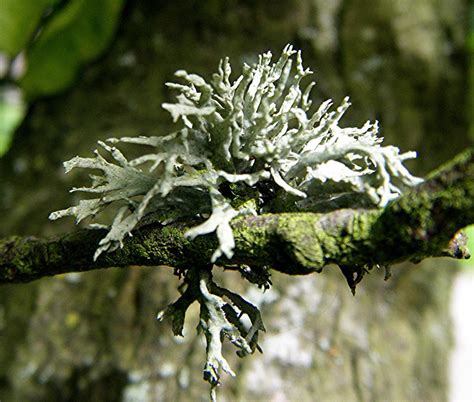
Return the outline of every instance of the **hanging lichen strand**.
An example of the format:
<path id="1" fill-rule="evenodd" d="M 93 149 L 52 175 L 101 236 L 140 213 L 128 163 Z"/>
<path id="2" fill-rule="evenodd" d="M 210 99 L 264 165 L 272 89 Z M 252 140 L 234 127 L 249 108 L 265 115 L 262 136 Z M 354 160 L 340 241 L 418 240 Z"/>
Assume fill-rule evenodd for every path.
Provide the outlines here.
<path id="1" fill-rule="evenodd" d="M 397 147 L 381 145 L 382 139 L 377 136 L 378 124 L 369 122 L 360 128 L 340 128 L 339 122 L 350 104 L 347 97 L 333 112 L 331 99 L 324 102 L 312 113 L 310 94 L 314 81 L 302 89 L 301 80 L 312 73 L 303 67 L 301 55 L 288 44 L 275 64 L 270 52 L 260 55 L 256 64 L 244 64 L 242 75 L 231 80 L 231 68 L 228 57 L 221 61 L 218 70 L 209 83 L 199 76 L 179 69 L 175 75 L 185 83 L 167 83 L 169 87 L 179 92 L 176 104 L 162 104 L 176 122 L 181 119 L 181 128 L 170 134 L 158 137 L 131 137 L 107 140 L 110 144 L 125 143 L 143 144 L 152 150 L 130 161 L 115 147 L 99 142 L 100 146 L 111 156 L 111 161 L 106 160 L 96 149 L 94 158 L 76 157 L 64 163 L 67 173 L 74 168 L 100 169 L 103 174 L 91 176 L 93 185 L 70 190 L 99 194 L 97 198 L 81 200 L 78 205 L 50 214 L 50 220 L 71 215 L 79 222 L 88 217 L 94 218 L 110 204 L 117 204 L 117 213 L 95 254 L 95 259 L 104 251 L 116 249 L 144 216 L 156 212 L 164 224 L 172 220 L 209 216 L 202 223 L 186 232 L 189 238 L 215 232 L 220 242 L 212 257 L 212 263 L 222 256 L 233 257 L 234 239 L 229 223 L 234 217 L 244 214 L 256 214 L 271 207 L 279 196 L 291 200 L 291 209 L 314 211 L 332 209 L 343 206 L 384 206 L 408 187 L 418 184 L 422 180 L 412 176 L 402 164 L 405 159 L 416 157 L 414 152 L 400 154 Z"/>

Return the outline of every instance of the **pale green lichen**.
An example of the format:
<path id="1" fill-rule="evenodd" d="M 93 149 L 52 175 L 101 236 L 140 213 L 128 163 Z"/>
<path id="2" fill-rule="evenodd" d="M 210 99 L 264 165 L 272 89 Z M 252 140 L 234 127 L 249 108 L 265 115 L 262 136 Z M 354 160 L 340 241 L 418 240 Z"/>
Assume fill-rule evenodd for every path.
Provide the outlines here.
<path id="1" fill-rule="evenodd" d="M 398 148 L 391 146 L 383 147 L 377 133 L 379 124 L 368 122 L 360 128 L 341 128 L 338 124 L 350 104 L 347 98 L 332 112 L 332 100 L 324 101 L 316 111 L 311 111 L 310 94 L 314 81 L 302 89 L 302 79 L 311 74 L 310 70 L 303 67 L 301 54 L 288 45 L 274 64 L 270 51 L 262 55 L 253 66 L 244 65 L 242 75 L 232 81 L 229 59 L 224 59 L 210 82 L 199 76 L 182 70 L 175 72 L 184 84 L 168 83 L 169 87 L 178 91 L 177 102 L 162 104 L 176 122 L 181 119 L 182 126 L 178 131 L 161 137 L 138 137 L 110 139 L 109 143 L 132 143 L 150 146 L 154 150 L 130 161 L 116 148 L 99 141 L 99 145 L 114 159 L 110 163 L 97 150 L 95 158 L 76 157 L 65 163 L 66 172 L 76 167 L 102 170 L 102 175 L 92 176 L 92 186 L 72 190 L 99 194 L 97 198 L 82 200 L 76 206 L 52 213 L 50 219 L 71 215 L 78 221 L 98 215 L 111 203 L 120 205 L 107 235 L 100 243 L 95 259 L 104 251 L 116 249 L 146 214 L 158 212 L 165 223 L 170 219 L 210 215 L 203 223 L 190 229 L 186 234 L 191 239 L 199 235 L 216 232 L 220 245 L 211 258 L 213 262 L 223 255 L 231 259 L 235 244 L 229 222 L 238 215 L 260 212 L 268 201 L 256 183 L 262 183 L 268 192 L 275 195 L 277 187 L 299 198 L 297 208 L 301 210 L 316 210 L 345 200 L 353 205 L 374 205 L 383 207 L 406 188 L 419 183 L 402 165 L 404 160 L 416 156 L 412 152 L 400 154 Z M 233 205 L 233 198 L 244 196 L 254 198 L 253 207 Z"/>
<path id="2" fill-rule="evenodd" d="M 191 304 L 197 301 L 200 305 L 200 322 L 198 327 L 205 335 L 207 343 L 206 354 L 206 361 L 203 371 L 203 378 L 211 384 L 211 398 L 215 400 L 215 389 L 220 383 L 220 369 L 234 377 L 235 375 L 222 353 L 222 340 L 227 339 L 238 348 L 237 355 L 241 357 L 251 354 L 256 350 L 261 350 L 258 345 L 259 332 L 265 330 L 259 309 L 239 295 L 227 289 L 218 286 L 213 282 L 211 270 L 201 270 L 188 272 L 185 282 L 186 289 L 177 301 L 158 313 L 157 319 L 161 321 L 168 316 L 172 321 L 174 335 L 182 335 L 186 312 Z M 252 324 L 248 327 L 243 324 L 242 318 L 245 314 Z"/>
<path id="3" fill-rule="evenodd" d="M 347 97 L 333 110 L 329 99 L 313 110 L 310 94 L 314 81 L 303 87 L 302 81 L 312 73 L 302 65 L 301 53 L 287 45 L 276 62 L 272 62 L 272 53 L 261 54 L 254 65 L 244 65 L 242 75 L 232 80 L 229 60 L 224 58 L 209 83 L 200 76 L 181 70 L 175 73 L 182 83 L 168 83 L 169 87 L 179 92 L 176 103 L 162 104 L 176 122 L 182 122 L 177 131 L 163 136 L 119 138 L 98 143 L 108 155 L 109 161 L 97 151 L 94 158 L 76 157 L 64 163 L 67 172 L 74 168 L 101 170 L 101 175 L 91 175 L 92 185 L 70 190 L 97 194 L 96 198 L 81 200 L 78 205 L 50 214 L 50 220 L 73 215 L 78 222 L 91 217 L 93 227 L 105 227 L 93 221 L 112 203 L 118 208 L 113 222 L 105 226 L 109 231 L 101 241 L 94 257 L 122 246 L 123 239 L 147 217 L 152 216 L 163 225 L 177 219 L 185 222 L 201 218 L 202 222 L 186 231 L 189 240 L 203 234 L 216 233 L 219 245 L 210 259 L 211 264 L 223 256 L 232 258 L 236 242 L 229 222 L 239 215 L 260 213 L 278 205 L 286 205 L 293 211 L 325 211 L 345 206 L 359 207 L 372 206 L 383 207 L 406 189 L 419 183 L 421 179 L 412 176 L 403 165 L 403 161 L 416 155 L 412 152 L 401 154 L 395 146 L 381 146 L 377 122 L 367 122 L 360 128 L 340 128 L 340 121 L 350 104 Z M 222 337 L 228 337 L 244 355 L 256 350 L 258 333 L 263 328 L 258 310 L 234 293 L 216 286 L 209 277 L 188 283 L 188 288 L 184 295 L 159 316 L 172 316 L 174 333 L 181 333 L 186 308 L 196 299 L 201 305 L 201 325 L 208 342 L 207 362 L 204 371 L 205 377 L 214 388 L 219 383 L 219 369 L 232 373 L 221 351 Z M 113 144 L 139 144 L 148 147 L 149 151 L 130 161 Z M 241 267 L 237 267 L 245 277 L 264 287 L 270 283 L 265 271 L 251 274 Z M 319 260 L 330 250 L 315 245 L 311 259 Z M 251 317 L 252 327 L 247 331 L 241 321 L 242 313 Z M 294 249 L 298 258 L 298 243 Z"/>

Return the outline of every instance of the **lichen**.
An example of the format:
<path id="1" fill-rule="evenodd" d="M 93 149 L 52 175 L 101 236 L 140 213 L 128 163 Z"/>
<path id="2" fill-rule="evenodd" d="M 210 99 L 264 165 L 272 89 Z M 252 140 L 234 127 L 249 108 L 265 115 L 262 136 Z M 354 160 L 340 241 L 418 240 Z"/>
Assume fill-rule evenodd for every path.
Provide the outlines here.
<path id="1" fill-rule="evenodd" d="M 242 74 L 235 79 L 231 78 L 232 69 L 228 58 L 224 58 L 210 81 L 181 69 L 174 74 L 183 83 L 167 83 L 168 87 L 178 92 L 175 102 L 162 105 L 180 125 L 175 132 L 162 136 L 113 138 L 99 144 L 103 151 L 96 150 L 94 158 L 76 157 L 64 163 L 66 173 L 76 168 L 98 170 L 101 174 L 91 175 L 92 185 L 70 190 L 96 194 L 96 198 L 83 199 L 75 206 L 51 213 L 50 220 L 73 215 L 78 223 L 89 218 L 92 227 L 108 229 L 106 236 L 101 239 L 93 259 L 123 246 L 123 239 L 134 230 L 150 222 L 161 224 L 166 232 L 170 222 L 179 221 L 187 226 L 186 236 L 189 242 L 199 236 L 215 233 L 218 241 L 207 267 L 183 267 L 181 262 L 173 260 L 175 248 L 182 244 L 181 232 L 177 233 L 177 242 L 162 245 L 163 260 L 176 262 L 175 272 L 184 279 L 186 289 L 180 298 L 159 314 L 158 318 L 171 317 L 174 335 L 181 335 L 187 308 L 196 300 L 201 306 L 200 328 L 207 337 L 207 353 L 203 376 L 211 385 L 211 398 L 215 400 L 215 387 L 219 384 L 220 370 L 233 373 L 222 353 L 222 342 L 225 337 L 237 347 L 240 357 L 258 350 L 258 333 L 264 329 L 259 310 L 240 296 L 212 282 L 212 263 L 216 262 L 238 270 L 244 278 L 264 289 L 270 286 L 268 251 L 243 229 L 235 237 L 229 222 L 242 215 L 260 214 L 270 211 L 302 213 L 290 220 L 281 215 L 268 224 L 277 226 L 271 241 L 281 248 L 281 264 L 292 261 L 292 266 L 278 268 L 284 273 L 306 273 L 321 269 L 336 256 L 335 239 L 343 236 L 346 225 L 355 225 L 359 231 L 364 231 L 364 222 L 345 221 L 342 213 L 337 216 L 341 223 L 338 233 L 326 233 L 323 221 L 308 222 L 303 212 L 334 211 L 344 207 L 384 207 L 407 189 L 420 183 L 421 179 L 412 176 L 403 165 L 404 160 L 415 157 L 415 152 L 400 153 L 395 146 L 381 146 L 382 138 L 378 137 L 378 122 L 366 122 L 361 128 L 341 127 L 340 121 L 351 104 L 346 96 L 334 110 L 330 99 L 313 109 L 310 94 L 315 82 L 303 83 L 312 72 L 303 66 L 301 54 L 288 44 L 276 62 L 272 62 L 272 54 L 268 52 L 259 56 L 256 64 L 243 66 Z M 236 242 L 250 242 L 255 245 L 255 258 L 261 262 L 258 266 L 230 265 Z M 148 149 L 140 156 L 129 160 L 114 144 L 140 144 Z M 365 267 L 353 266 L 347 267 L 339 262 L 352 288 L 360 279 Z M 115 219 L 107 224 L 99 223 L 105 209 L 112 204 L 116 207 Z M 144 244 L 141 250 L 144 260 L 154 244 Z M 263 244 L 268 241 L 267 227 L 258 232 Z M 248 329 L 240 319 L 246 314 L 252 323 Z"/>
<path id="2" fill-rule="evenodd" d="M 238 350 L 237 355 L 241 357 L 251 354 L 256 350 L 261 350 L 258 344 L 259 331 L 265 331 L 259 309 L 239 295 L 227 289 L 217 286 L 212 279 L 210 268 L 206 268 L 188 272 L 185 281 L 186 289 L 178 300 L 158 313 L 157 319 L 161 321 L 165 318 L 171 318 L 174 335 L 182 335 L 186 312 L 192 303 L 196 301 L 200 304 L 200 321 L 198 329 L 204 333 L 207 342 L 206 355 L 206 361 L 203 371 L 203 378 L 211 384 L 211 400 L 215 400 L 215 389 L 220 383 L 220 371 L 223 371 L 234 377 L 235 375 L 222 352 L 222 341 L 227 338 Z M 246 327 L 242 319 L 245 314 L 251 322 L 250 327 Z"/>
<path id="3" fill-rule="evenodd" d="M 309 96 L 315 82 L 303 86 L 302 81 L 312 72 L 303 66 L 301 54 L 288 45 L 275 63 L 270 52 L 261 55 L 254 65 L 244 65 L 242 75 L 232 81 L 229 59 L 222 60 L 210 83 L 198 75 L 179 70 L 176 75 L 183 83 L 167 83 L 169 87 L 178 91 L 177 102 L 162 104 L 176 122 L 181 121 L 181 127 L 173 133 L 158 137 L 130 137 L 108 140 L 109 144 L 132 143 L 154 148 L 153 152 L 128 160 L 119 149 L 103 142 L 98 144 L 113 159 L 109 162 L 98 150 L 94 158 L 76 157 L 65 163 L 66 173 L 75 168 L 98 169 L 103 174 L 91 176 L 93 185 L 70 190 L 98 194 L 97 198 L 81 200 L 78 205 L 50 214 L 50 220 L 70 215 L 79 222 L 86 218 L 99 216 L 110 203 L 116 205 L 117 212 L 95 254 L 95 258 L 105 251 L 110 251 L 122 246 L 124 238 L 148 215 L 154 213 L 163 224 L 178 219 L 190 220 L 196 216 L 205 217 L 203 221 L 186 232 L 189 239 L 215 232 L 220 243 L 211 258 L 212 263 L 224 256 L 231 259 L 236 244 L 229 222 L 239 215 L 256 214 L 266 209 L 285 193 L 292 195 L 292 205 L 300 211 L 336 209 L 345 206 L 383 206 L 400 195 L 403 190 L 420 182 L 405 169 L 403 161 L 416 155 L 412 151 L 401 155 L 395 146 L 381 146 L 377 122 L 367 122 L 360 128 L 341 128 L 338 124 L 351 103 L 345 97 L 340 106 L 331 112 L 332 100 L 327 100 L 314 110 Z M 92 223 L 93 227 L 104 226 Z"/>

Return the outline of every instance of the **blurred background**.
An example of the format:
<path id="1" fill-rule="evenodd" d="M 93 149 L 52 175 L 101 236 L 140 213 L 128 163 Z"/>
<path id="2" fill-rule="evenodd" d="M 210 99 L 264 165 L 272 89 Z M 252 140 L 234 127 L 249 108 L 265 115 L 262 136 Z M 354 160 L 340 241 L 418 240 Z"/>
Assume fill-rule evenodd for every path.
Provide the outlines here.
<path id="1" fill-rule="evenodd" d="M 417 151 L 419 156 L 409 167 L 421 176 L 473 143 L 474 69 L 469 62 L 474 52 L 474 7 L 469 0 L 226 0 L 147 1 L 143 0 L 0 0 L 0 237 L 16 234 L 48 236 L 75 230 L 73 221 L 48 222 L 48 214 L 78 201 L 67 190 L 81 181 L 80 173 L 64 176 L 62 162 L 76 155 L 90 156 L 97 140 L 120 136 L 169 134 L 172 120 L 160 106 L 174 96 L 163 84 L 173 79 L 174 70 L 185 69 L 209 78 L 223 56 L 230 56 L 237 77 L 239 65 L 270 49 L 277 55 L 288 42 L 302 49 L 305 65 L 312 69 L 318 86 L 312 93 L 316 104 L 331 97 L 337 103 L 348 94 L 353 104 L 344 121 L 349 126 L 378 118 L 386 143 Z M 226 272 L 221 279 L 229 288 L 241 291 L 261 306 L 267 330 L 262 339 L 263 354 L 239 360 L 230 347 L 226 352 L 238 378 L 225 378 L 219 393 L 221 401 L 473 401 L 473 264 L 439 259 L 394 267 L 391 280 L 383 282 L 383 272 L 374 271 L 359 287 L 354 298 L 337 269 L 329 267 L 321 274 L 297 279 L 274 274 L 272 289 L 264 294 L 245 285 L 240 278 Z M 208 397 L 207 385 L 201 378 L 205 344 L 195 331 L 199 311 L 192 310 L 184 338 L 173 338 L 168 323 L 155 323 L 156 313 L 177 296 L 178 281 L 168 269 L 130 267 L 48 278 L 30 284 L 0 286 L 0 401 L 205 401 Z"/>

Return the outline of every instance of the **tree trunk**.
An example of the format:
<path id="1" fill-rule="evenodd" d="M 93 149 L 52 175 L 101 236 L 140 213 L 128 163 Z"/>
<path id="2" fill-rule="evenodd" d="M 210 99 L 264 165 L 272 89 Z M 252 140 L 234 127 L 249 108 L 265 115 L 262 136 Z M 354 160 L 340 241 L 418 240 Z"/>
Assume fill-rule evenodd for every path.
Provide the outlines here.
<path id="1" fill-rule="evenodd" d="M 0 235 L 22 234 L 47 235 L 75 230 L 72 221 L 48 222 L 48 213 L 72 204 L 67 189 L 81 182 L 81 172 L 64 176 L 60 163 L 76 155 L 90 156 L 95 140 L 126 135 L 159 135 L 170 131 L 171 118 L 159 106 L 173 95 L 163 85 L 179 67 L 208 76 L 216 69 L 219 59 L 229 55 L 235 66 L 270 48 L 277 54 L 289 42 L 302 49 L 305 63 L 314 70 L 318 83 L 315 102 L 331 97 L 337 101 L 349 94 L 354 104 L 346 122 L 359 124 L 368 119 L 379 119 L 386 142 L 420 152 L 415 170 L 423 174 L 465 147 L 467 142 L 466 71 L 465 37 L 468 1 L 313 0 L 229 2 L 187 0 L 178 2 L 132 1 L 127 5 L 117 37 L 107 55 L 85 69 L 73 89 L 52 98 L 40 100 L 32 107 L 8 154 L 0 162 Z M 254 289 L 247 289 L 248 298 L 260 302 L 267 331 L 262 338 L 263 353 L 239 360 L 230 346 L 225 352 L 238 378 L 225 377 L 219 392 L 221 400 L 375 401 L 416 400 L 442 401 L 447 399 L 447 366 L 451 344 L 449 301 L 454 271 L 452 263 L 441 259 L 393 268 L 393 278 L 384 283 L 383 272 L 376 270 L 363 281 L 353 298 L 341 274 L 330 266 L 320 274 L 297 278 L 274 274 L 272 289 L 262 295 Z M 169 323 L 155 323 L 156 312 L 176 298 L 178 281 L 167 267 L 151 268 L 130 267 L 43 279 L 31 284 L 0 287 L 0 400 L 196 401 L 209 398 L 201 372 L 204 361 L 204 340 L 194 332 L 199 311 L 191 309 L 184 339 L 173 338 Z M 245 282 L 227 271 L 219 277 L 230 289 L 245 291 Z"/>

